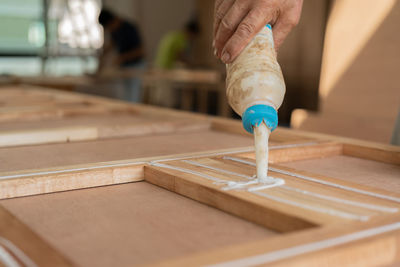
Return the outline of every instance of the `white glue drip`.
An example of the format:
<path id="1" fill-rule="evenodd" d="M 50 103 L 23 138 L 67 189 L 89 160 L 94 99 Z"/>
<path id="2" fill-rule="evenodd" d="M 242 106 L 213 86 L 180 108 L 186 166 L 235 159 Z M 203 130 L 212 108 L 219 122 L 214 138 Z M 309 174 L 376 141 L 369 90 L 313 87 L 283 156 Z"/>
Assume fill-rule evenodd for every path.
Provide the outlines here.
<path id="1" fill-rule="evenodd" d="M 268 141 L 270 133 L 270 130 L 263 121 L 260 125 L 254 128 L 255 153 L 256 157 L 256 164 L 257 178 L 260 183 L 272 183 L 268 175 Z"/>

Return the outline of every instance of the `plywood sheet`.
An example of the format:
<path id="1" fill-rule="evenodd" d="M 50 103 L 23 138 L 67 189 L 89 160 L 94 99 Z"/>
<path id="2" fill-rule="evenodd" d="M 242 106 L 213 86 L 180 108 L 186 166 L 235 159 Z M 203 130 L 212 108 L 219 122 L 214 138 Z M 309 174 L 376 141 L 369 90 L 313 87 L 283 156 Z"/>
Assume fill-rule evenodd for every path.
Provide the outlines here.
<path id="1" fill-rule="evenodd" d="M 349 156 L 340 155 L 320 159 L 316 159 L 288 162 L 279 164 L 281 165 L 318 174 L 320 174 L 361 184 L 383 189 L 390 191 L 400 193 L 400 166 L 373 161 Z"/>
<path id="2" fill-rule="evenodd" d="M 198 152 L 210 150 L 249 146 L 253 144 L 252 138 L 234 134 L 230 134 L 208 130 L 204 131 L 184 133 L 169 134 L 153 136 L 145 136 L 84 142 L 80 142 L 61 144 L 54 144 L 35 146 L 30 146 L 7 148 L 0 148 L 0 171 L 11 171 L 72 165 L 88 163 L 119 160 L 166 155 L 191 152 Z"/>
<path id="3" fill-rule="evenodd" d="M 2 138 L 1 147 L 10 146 L 68 142 L 65 140 L 74 141 L 68 131 L 73 129 L 82 131 L 89 128 L 93 135 L 86 135 L 82 134 L 80 140 L 91 140 L 129 136 L 133 136 L 179 132 L 196 131 L 210 128 L 210 122 L 203 120 L 196 121 L 185 118 L 177 118 L 165 116 L 148 116 L 141 114 L 125 113 L 113 114 L 71 117 L 38 121 L 25 121 L 5 122 L 0 124 L 0 135 Z M 34 135 L 39 133 L 45 139 L 42 141 Z M 20 135 L 20 139 L 15 137 Z"/>
<path id="4" fill-rule="evenodd" d="M 236 243 L 258 240 L 276 235 L 276 233 L 243 220 L 145 182 L 127 184 L 21 198 L 0 201 L 1 204 L 72 260 L 81 266 L 127 266 L 175 257 L 208 249 L 212 249 Z"/>
<path id="5" fill-rule="evenodd" d="M 50 119 L 39 121 L 25 121 L 5 122 L 1 123 L 0 127 L 0 131 L 23 130 L 31 130 L 44 128 L 57 127 L 80 126 L 78 125 L 89 126 L 95 125 L 108 126 L 123 124 L 138 124 L 144 122 L 149 119 L 142 115 L 138 116 L 137 114 L 121 113 L 123 114 L 115 114 L 93 115 L 92 116 L 84 115 L 80 116 L 54 119 Z"/>

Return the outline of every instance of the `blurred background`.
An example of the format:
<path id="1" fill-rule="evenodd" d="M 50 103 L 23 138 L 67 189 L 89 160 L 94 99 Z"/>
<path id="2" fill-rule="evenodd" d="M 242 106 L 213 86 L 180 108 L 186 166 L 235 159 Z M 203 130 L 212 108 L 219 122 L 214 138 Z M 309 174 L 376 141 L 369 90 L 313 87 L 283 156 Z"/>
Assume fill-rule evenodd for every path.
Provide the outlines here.
<path id="1" fill-rule="evenodd" d="M 211 53 L 214 0 L 3 0 L 0 3 L 0 85 L 30 84 L 99 95 L 123 100 L 228 117 L 238 118 L 229 107 L 225 98 L 225 67 Z M 290 35 L 279 52 L 278 59 L 283 71 L 287 88 L 284 104 L 279 111 L 280 126 L 357 138 L 387 143 L 400 143 L 400 132 L 395 128 L 400 106 L 400 37 L 398 33 L 400 22 L 400 3 L 394 0 L 305 0 L 300 23 Z"/>

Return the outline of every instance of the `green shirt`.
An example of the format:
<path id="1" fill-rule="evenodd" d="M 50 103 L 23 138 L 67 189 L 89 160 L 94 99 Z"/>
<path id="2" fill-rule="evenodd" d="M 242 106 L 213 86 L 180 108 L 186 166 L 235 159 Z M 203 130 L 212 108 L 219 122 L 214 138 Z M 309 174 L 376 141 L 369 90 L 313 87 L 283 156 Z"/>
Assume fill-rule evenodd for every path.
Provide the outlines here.
<path id="1" fill-rule="evenodd" d="M 187 48 L 188 44 L 187 38 L 186 38 L 184 33 L 180 31 L 175 32 L 171 32 L 165 35 L 160 42 L 157 53 L 155 64 L 158 68 L 169 69 L 173 67 L 180 54 Z"/>

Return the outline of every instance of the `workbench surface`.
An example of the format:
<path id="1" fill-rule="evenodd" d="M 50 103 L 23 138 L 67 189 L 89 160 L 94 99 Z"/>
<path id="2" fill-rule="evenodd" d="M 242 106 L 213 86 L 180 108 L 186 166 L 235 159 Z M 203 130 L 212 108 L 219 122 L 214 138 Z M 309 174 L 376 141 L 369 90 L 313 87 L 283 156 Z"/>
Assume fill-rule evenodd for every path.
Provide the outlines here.
<path id="1" fill-rule="evenodd" d="M 398 147 L 338 137 L 278 128 L 270 137 L 270 176 L 286 180 L 284 186 L 265 188 L 254 182 L 255 166 L 253 138 L 243 130 L 240 121 L 165 109 L 38 87 L 18 85 L 0 87 L 0 266 L 130 266 L 136 264 L 187 266 L 200 265 L 240 266 L 257 265 L 286 266 L 371 266 L 393 264 L 399 260 L 400 250 L 400 151 Z M 246 184 L 239 189 L 233 186 Z"/>

